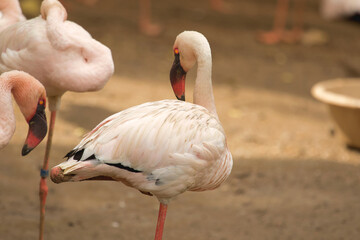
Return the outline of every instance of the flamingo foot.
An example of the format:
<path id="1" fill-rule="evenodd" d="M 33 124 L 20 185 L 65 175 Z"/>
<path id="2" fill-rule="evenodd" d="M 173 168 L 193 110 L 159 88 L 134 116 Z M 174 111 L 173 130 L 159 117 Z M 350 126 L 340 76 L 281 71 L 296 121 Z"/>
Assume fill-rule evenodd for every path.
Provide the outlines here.
<path id="1" fill-rule="evenodd" d="M 303 31 L 299 29 L 298 30 L 296 29 L 290 31 L 286 31 L 283 33 L 282 40 L 284 43 L 291 44 L 297 43 L 301 41 L 303 35 Z"/>
<path id="2" fill-rule="evenodd" d="M 257 37 L 258 41 L 265 44 L 270 45 L 272 45 L 277 44 L 281 42 L 289 44 L 299 43 L 297 42 L 301 41 L 303 35 L 303 31 L 301 30 L 280 31 L 278 31 L 272 30 L 274 31 L 265 32 L 261 32 Z"/>
<path id="3" fill-rule="evenodd" d="M 151 37 L 158 36 L 162 31 L 162 27 L 160 25 L 148 22 L 141 22 L 139 28 L 140 26 L 140 31 L 144 34 L 148 36 L 153 36 Z"/>
<path id="4" fill-rule="evenodd" d="M 233 13 L 233 10 L 228 6 L 224 4 L 223 0 L 210 0 L 210 5 L 212 9 L 220 13 L 227 14 Z"/>
<path id="5" fill-rule="evenodd" d="M 281 42 L 282 38 L 282 31 L 269 31 L 267 32 L 263 32 L 259 33 L 257 37 L 258 41 L 267 45 L 273 45 L 278 43 Z"/>

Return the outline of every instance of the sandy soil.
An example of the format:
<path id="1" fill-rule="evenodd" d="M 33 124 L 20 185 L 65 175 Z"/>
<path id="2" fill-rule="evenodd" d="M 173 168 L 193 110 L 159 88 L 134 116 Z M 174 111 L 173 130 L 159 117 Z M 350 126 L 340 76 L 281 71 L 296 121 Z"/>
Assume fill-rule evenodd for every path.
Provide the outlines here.
<path id="1" fill-rule="evenodd" d="M 103 0 L 92 9 L 73 2 L 68 18 L 84 26 L 95 37 L 112 49 L 117 73 L 100 93 L 68 93 L 64 95 L 57 121 L 50 166 L 61 162 L 64 155 L 80 141 L 82 135 L 93 128 L 100 121 L 111 114 L 140 103 L 167 98 L 174 98 L 167 75 L 173 60 L 171 48 L 176 35 L 183 30 L 192 29 L 200 31 L 208 37 L 213 51 L 213 77 L 215 97 L 219 115 L 228 137 L 228 142 L 234 158 L 234 168 L 229 180 L 217 190 L 200 193 L 184 193 L 170 204 L 165 228 L 164 239 L 232 240 L 245 239 L 360 239 L 360 202 L 360 160 L 358 151 L 347 148 L 329 116 L 326 107 L 311 98 L 309 90 L 314 83 L 322 80 L 339 77 L 353 77 L 359 75 L 359 46 L 360 30 L 359 25 L 347 22 L 326 22 L 319 16 L 316 1 L 308 7 L 306 25 L 307 29 L 318 29 L 327 42 L 316 45 L 308 44 L 265 46 L 255 41 L 255 33 L 260 29 L 270 29 L 275 1 L 258 0 L 250 1 L 227 1 L 232 7 L 233 14 L 224 15 L 211 10 L 207 1 L 176 1 L 154 0 L 154 21 L 161 23 L 165 29 L 159 37 L 153 38 L 139 34 L 137 28 L 137 2 Z M 135 190 L 114 182 L 91 182 L 56 184 L 49 182 L 49 188 L 45 232 L 46 239 L 152 239 L 156 223 L 158 203 L 156 199 L 141 194 Z M 16 106 L 17 130 L 9 145 L 0 151 L 0 240 L 36 239 L 38 235 L 38 196 L 39 170 L 43 157 L 45 141 L 27 157 L 20 157 L 21 147 L 28 129 Z M 190 72 L 187 82 L 187 97 L 190 101 L 195 74 Z"/>

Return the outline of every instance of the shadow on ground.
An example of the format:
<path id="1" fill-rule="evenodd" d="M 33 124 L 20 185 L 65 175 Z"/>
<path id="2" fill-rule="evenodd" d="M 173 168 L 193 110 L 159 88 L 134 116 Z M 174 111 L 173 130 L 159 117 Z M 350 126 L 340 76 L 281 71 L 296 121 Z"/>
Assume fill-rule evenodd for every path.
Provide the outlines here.
<path id="1" fill-rule="evenodd" d="M 96 106 L 85 105 L 79 104 L 73 104 L 72 103 L 71 108 L 67 108 L 61 109 L 60 114 L 59 112 L 59 117 L 64 120 L 80 127 L 88 131 L 92 130 L 94 127 L 106 118 L 115 113 L 104 108 Z"/>
<path id="2" fill-rule="evenodd" d="M 227 182 L 217 190 L 200 193 L 186 193 L 174 200 L 169 207 L 164 239 L 234 240 L 239 239 L 261 240 L 267 239 L 357 239 L 360 233 L 359 223 L 360 219 L 360 181 L 360 167 L 346 164 L 313 160 L 288 160 L 280 161 L 274 160 L 236 159 L 232 174 Z M 157 200 L 141 194 L 137 191 L 115 182 L 82 182 L 80 183 L 49 184 L 49 193 L 45 235 L 47 239 L 68 239 L 78 236 L 84 239 L 126 239 L 130 240 L 141 239 L 152 239 L 157 216 Z M 39 151 L 32 158 L 25 160 L 4 159 L 2 163 L 9 167 L 0 169 L 0 213 L 2 217 L 0 221 L 0 232 L 3 240 L 13 240 L 37 237 L 38 213 L 37 191 L 38 187 L 38 168 L 33 160 L 40 158 Z M 65 151 L 66 147 L 54 148 L 55 154 Z M 15 151 L 19 149 L 10 147 L 3 151 Z M 21 231 L 14 230 L 21 226 Z"/>

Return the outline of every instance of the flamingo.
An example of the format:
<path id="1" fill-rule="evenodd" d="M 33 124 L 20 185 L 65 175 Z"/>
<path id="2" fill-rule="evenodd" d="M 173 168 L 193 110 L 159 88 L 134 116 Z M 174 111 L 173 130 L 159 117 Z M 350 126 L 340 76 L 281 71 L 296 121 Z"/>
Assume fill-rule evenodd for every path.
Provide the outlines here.
<path id="1" fill-rule="evenodd" d="M 277 0 L 277 5 L 275 13 L 273 28 L 271 31 L 263 32 L 259 34 L 258 39 L 262 42 L 266 44 L 276 44 L 280 42 L 291 43 L 295 43 L 301 40 L 304 31 L 303 30 L 304 21 L 305 3 L 306 0 L 294 0 L 294 4 L 293 27 L 291 30 L 285 30 L 287 20 L 288 16 L 289 6 L 289 0 Z M 342 17 L 348 17 L 355 14 L 360 14 L 360 1 L 356 0 L 322 0 L 320 8 L 321 15 L 326 19 L 334 19 Z"/>
<path id="2" fill-rule="evenodd" d="M 293 28 L 290 30 L 285 30 L 287 19 L 289 7 L 289 0 L 277 0 L 277 5 L 274 19 L 273 28 L 271 31 L 261 32 L 258 37 L 259 41 L 260 41 L 266 44 L 275 44 L 281 42 L 294 43 L 300 40 L 302 36 L 303 32 L 303 20 L 305 0 L 295 0 L 294 9 L 293 24 Z"/>
<path id="3" fill-rule="evenodd" d="M 13 71 L 7 72 L 0 75 L 0 106 L 1 104 L 0 113 L 0 149 L 4 148 L 9 142 L 15 131 L 15 117 L 13 111 L 11 93 L 12 93 L 17 103 L 29 126 L 29 131 L 22 150 L 22 155 L 26 155 L 38 145 L 46 135 L 47 131 L 47 125 L 45 112 L 46 96 L 45 88 L 32 76 L 24 72 L 15 70 Z"/>
<path id="4" fill-rule="evenodd" d="M 139 6 L 138 25 L 140 32 L 148 36 L 157 36 L 161 33 L 162 29 L 163 29 L 161 25 L 152 22 L 152 16 L 151 18 L 152 12 L 151 10 L 152 0 L 139 0 Z M 225 3 L 224 5 L 223 0 L 210 0 L 210 5 L 213 10 L 223 13 L 229 13 L 230 9 L 226 8 Z M 85 5 L 92 7 L 100 0 L 77 0 L 77 2 L 79 2 Z M 69 1 L 64 0 L 60 0 L 67 8 L 71 7 L 69 3 Z"/>
<path id="5" fill-rule="evenodd" d="M 51 113 L 49 131 L 43 166 L 41 170 L 40 191 L 40 239 L 43 239 L 43 234 L 45 210 L 45 203 L 48 190 L 46 182 L 46 178 L 48 175 L 48 165 L 56 115 L 60 105 L 60 100 L 62 95 L 67 91 L 83 92 L 88 91 L 96 91 L 101 89 L 112 75 L 114 70 L 114 66 L 110 49 L 105 46 L 91 37 L 89 33 L 80 26 L 73 22 L 67 20 L 67 13 L 64 7 L 56 0 L 43 0 L 41 7 L 41 15 L 35 18 L 13 24 L 0 33 L 0 72 L 4 72 L 12 70 L 21 70 L 29 73 L 41 82 L 44 86 L 46 90 Z"/>
<path id="6" fill-rule="evenodd" d="M 162 30 L 162 29 L 161 25 L 153 23 L 152 24 L 151 17 L 151 1 L 153 0 L 139 0 L 139 21 L 138 19 L 139 27 L 140 31 L 144 34 L 150 36 L 156 36 L 160 34 Z M 210 0 L 210 5 L 212 9 L 221 13 L 229 13 L 230 9 L 226 8 L 224 2 L 223 4 L 223 0 Z"/>
<path id="7" fill-rule="evenodd" d="M 335 19 L 343 17 L 349 17 L 356 14 L 360 14 L 360 1 L 356 0 L 322 0 L 322 4 L 320 9 L 322 16 L 326 19 Z"/>
<path id="8" fill-rule="evenodd" d="M 160 25 L 156 24 L 151 21 L 151 0 L 139 0 L 139 9 L 138 24 L 140 32 L 141 32 L 146 35 L 151 36 L 155 36 L 159 35 L 162 30 L 162 28 Z M 81 3 L 87 6 L 92 7 L 99 1 L 97 0 L 77 0 L 77 2 Z M 60 0 L 60 1 L 67 9 L 72 7 L 69 1 L 64 0 Z M 214 1 L 218 1 L 220 0 L 216 0 Z"/>
<path id="9" fill-rule="evenodd" d="M 161 33 L 162 29 L 162 27 L 158 24 L 153 23 L 151 19 L 152 12 L 151 9 L 151 0 L 139 0 L 139 9 L 138 24 L 140 32 L 141 32 L 146 35 L 151 36 L 157 36 Z M 79 2 L 85 5 L 92 7 L 99 1 L 97 0 L 76 0 Z M 68 8 L 72 7 L 71 6 L 69 2 L 65 0 L 59 0 Z M 212 0 L 215 1 L 222 1 L 220 0 Z"/>
<path id="10" fill-rule="evenodd" d="M 0 3 L 0 32 L 9 26 L 19 21 L 23 21 L 27 19 L 23 16 L 18 0 L 1 0 Z"/>
<path id="11" fill-rule="evenodd" d="M 170 74 L 173 91 L 179 100 L 166 100 L 146 103 L 126 109 L 107 118 L 86 135 L 77 146 L 66 155 L 67 161 L 52 168 L 50 176 L 53 182 L 57 183 L 73 181 L 94 180 L 109 180 L 120 181 L 126 185 L 137 189 L 142 193 L 156 196 L 160 203 L 155 240 L 161 240 L 162 236 L 168 204 L 172 198 L 186 191 L 202 191 L 215 189 L 226 180 L 232 169 L 232 156 L 227 146 L 225 133 L 217 115 L 212 88 L 211 77 L 212 64 L 210 47 L 206 38 L 200 33 L 192 31 L 185 31 L 177 36 L 173 47 L 175 58 Z M 185 100 L 185 80 L 186 74 L 197 62 L 198 66 L 194 92 L 194 103 L 185 102 L 180 100 Z"/>

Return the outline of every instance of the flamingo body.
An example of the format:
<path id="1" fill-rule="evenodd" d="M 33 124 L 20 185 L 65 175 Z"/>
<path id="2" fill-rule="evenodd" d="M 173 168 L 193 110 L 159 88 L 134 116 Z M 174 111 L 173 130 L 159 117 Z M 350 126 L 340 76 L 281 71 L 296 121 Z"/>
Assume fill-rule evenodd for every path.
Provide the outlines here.
<path id="1" fill-rule="evenodd" d="M 61 96 L 66 91 L 73 91 L 77 92 L 94 91 L 101 89 L 113 73 L 114 67 L 110 49 L 93 39 L 89 33 L 80 26 L 73 22 L 66 20 L 66 12 L 62 5 L 55 0 L 45 0 L 42 5 L 42 15 L 32 19 L 14 24 L 0 33 L 0 73 L 14 69 L 26 71 L 38 79 L 45 87 L 49 97 Z"/>
<path id="2" fill-rule="evenodd" d="M 344 17 L 348 17 L 355 14 L 360 14 L 360 1 L 356 0 L 323 0 L 322 2 L 321 9 L 321 13 L 324 18 L 329 19 L 334 19 Z"/>
<path id="3" fill-rule="evenodd" d="M 72 178 L 64 177 L 68 181 L 78 181 L 106 175 L 114 180 L 122 182 L 143 192 L 155 195 L 162 203 L 166 203 L 173 197 L 187 190 L 194 191 L 200 191 L 213 189 L 219 186 L 227 177 L 230 173 L 232 162 L 231 155 L 226 146 L 225 134 L 221 125 L 217 118 L 210 114 L 208 110 L 201 106 L 176 100 L 164 100 L 156 102 L 145 103 L 128 109 L 113 115 L 104 120 L 79 143 L 69 155 L 69 160 L 58 166 L 64 171 L 60 178 L 56 175 L 52 176 L 53 181 L 59 182 L 63 181 L 62 177 L 71 172 Z"/>
<path id="4" fill-rule="evenodd" d="M 41 5 L 41 16 L 26 21 L 18 22 L 10 26 L 0 33 L 0 72 L 15 70 L 20 70 L 28 72 L 40 81 L 45 86 L 49 102 L 49 108 L 51 112 L 50 125 L 43 166 L 41 170 L 40 193 L 40 235 L 39 239 L 43 240 L 43 236 L 46 198 L 48 190 L 45 180 L 48 174 L 48 165 L 56 116 L 56 112 L 60 106 L 60 98 L 67 91 L 83 92 L 100 90 L 110 78 L 114 71 L 114 66 L 110 49 L 99 42 L 92 38 L 90 34 L 77 24 L 67 20 L 67 12 L 58 0 L 44 0 Z"/>
<path id="5" fill-rule="evenodd" d="M 26 19 L 23 15 L 18 0 L 1 0 L 0 5 L 0 32 L 2 31 L 13 24 L 17 22 L 26 20 Z"/>

